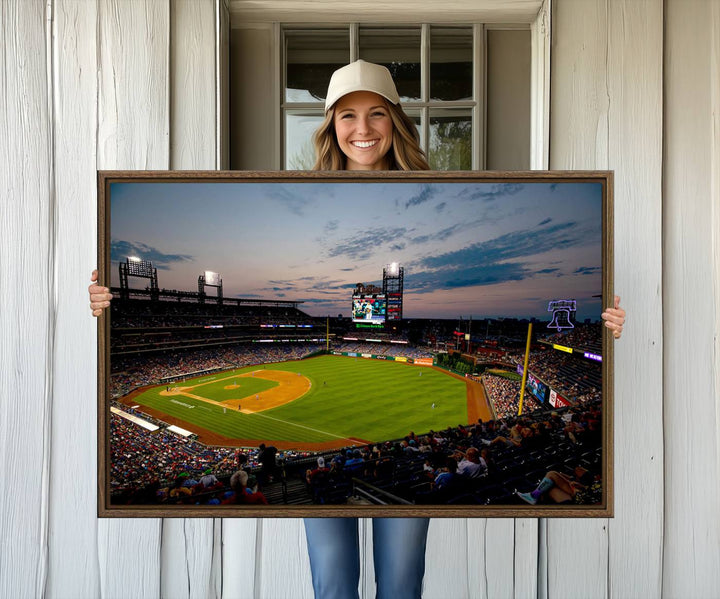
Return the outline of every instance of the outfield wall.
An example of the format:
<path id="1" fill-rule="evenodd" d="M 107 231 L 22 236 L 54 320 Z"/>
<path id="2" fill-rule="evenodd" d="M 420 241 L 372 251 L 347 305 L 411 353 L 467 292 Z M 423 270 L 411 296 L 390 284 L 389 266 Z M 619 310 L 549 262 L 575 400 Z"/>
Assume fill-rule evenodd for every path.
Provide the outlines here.
<path id="1" fill-rule="evenodd" d="M 422 366 L 431 366 L 435 365 L 434 359 L 430 358 L 414 358 L 399 356 L 390 356 L 356 352 L 348 352 L 330 351 L 331 355 L 351 357 L 358 357 L 366 359 L 375 359 L 400 362 Z"/>

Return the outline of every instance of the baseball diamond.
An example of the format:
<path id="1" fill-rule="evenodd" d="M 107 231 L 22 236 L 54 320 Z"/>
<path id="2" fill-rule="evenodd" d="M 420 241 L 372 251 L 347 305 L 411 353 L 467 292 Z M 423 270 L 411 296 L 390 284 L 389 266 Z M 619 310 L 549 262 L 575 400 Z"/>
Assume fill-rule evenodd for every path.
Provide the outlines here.
<path id="1" fill-rule="evenodd" d="M 233 446 L 257 445 L 261 442 L 271 443 L 282 449 L 319 450 L 402 437 L 409 430 L 440 429 L 481 418 L 491 418 L 481 385 L 438 368 L 388 361 L 327 355 L 300 360 L 248 367 L 193 379 L 167 386 L 146 387 L 127 396 L 123 401 L 126 405 L 141 405 L 144 411 L 195 433 L 206 443 Z"/>

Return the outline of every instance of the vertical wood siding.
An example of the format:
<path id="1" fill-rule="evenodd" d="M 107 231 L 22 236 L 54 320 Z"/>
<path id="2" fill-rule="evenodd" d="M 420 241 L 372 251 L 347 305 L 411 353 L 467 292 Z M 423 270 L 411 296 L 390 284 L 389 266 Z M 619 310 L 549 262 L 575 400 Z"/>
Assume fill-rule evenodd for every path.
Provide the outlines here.
<path id="1" fill-rule="evenodd" d="M 720 300 L 717 293 L 720 274 L 718 214 L 720 199 L 718 163 L 720 150 L 718 49 L 720 42 L 720 11 L 715 1 L 667 1 L 665 66 L 666 90 L 665 125 L 664 239 L 665 377 L 665 499 L 666 503 L 663 590 L 667 597 L 717 597 L 720 587 L 720 498 L 720 389 L 718 385 L 720 358 L 717 353 Z"/>
<path id="2" fill-rule="evenodd" d="M 223 85 L 218 82 L 227 41 L 226 0 L 9 0 L 0 3 L 1 56 L 0 103 L 3 132 L 0 146 L 0 447 L 7 492 L 0 494 L 0 596 L 89 598 L 308 598 L 313 596 L 302 520 L 222 520 L 96 519 L 95 406 L 95 321 L 89 317 L 85 287 L 95 260 L 95 169 L 216 168 L 225 156 Z M 720 587 L 719 453 L 720 384 L 720 4 L 701 0 L 552 0 L 550 167 L 615 169 L 615 286 L 630 314 L 627 330 L 615 349 L 615 519 L 596 520 L 435 519 L 430 526 L 424 599 L 519 597 L 714 597 Z M 370 524 L 363 522 L 362 597 L 374 595 Z"/>
<path id="3" fill-rule="evenodd" d="M 614 222 L 615 288 L 630 316 L 627 331 L 615 347 L 615 519 L 604 521 L 548 521 L 548 585 L 550 597 L 656 597 L 661 595 L 660 564 L 663 538 L 662 317 L 661 279 L 662 265 L 662 47 L 663 5 L 661 1 L 614 0 L 610 2 L 554 1 L 551 133 L 551 168 L 608 168 L 615 171 Z"/>
<path id="4" fill-rule="evenodd" d="M 98 4 L 99 65 L 97 169 L 169 169 L 169 4 L 165 2 L 126 2 L 122 0 L 100 0 Z M 160 596 L 162 573 L 161 565 L 162 523 L 160 519 L 101 519 L 99 523 L 98 545 L 102 596 L 111 599 L 126 597 L 141 599 Z"/>
<path id="5" fill-rule="evenodd" d="M 98 6 L 77 0 L 62 0 L 53 4 L 53 30 L 54 178 L 56 200 L 55 225 L 55 260 L 57 267 L 55 290 L 56 329 L 52 376 L 52 418 L 49 527 L 49 569 L 47 598 L 100 597 L 100 576 L 97 545 L 99 523 L 97 519 L 96 480 L 97 456 L 90 448 L 97 447 L 97 382 L 92 374 L 96 368 L 96 320 L 88 317 L 87 287 L 89 274 L 96 265 L 97 230 L 96 201 L 96 144 L 98 109 L 98 51 L 96 30 Z"/>
<path id="6" fill-rule="evenodd" d="M 50 86 L 47 76 L 45 5 L 42 0 L 0 4 L 0 63 L 3 67 L 0 82 L 0 282 L 0 453 L 5 490 L 0 495 L 0 597 L 35 597 L 42 593 L 46 579 L 48 492 L 52 358 L 55 319 L 54 314 L 53 224 L 55 197 L 52 187 L 52 134 L 49 108 Z"/>
<path id="7" fill-rule="evenodd" d="M 608 169 L 608 113 L 610 98 L 607 86 L 608 72 L 607 58 L 609 49 L 607 3 L 600 0 L 580 3 L 554 0 L 552 5 L 553 15 L 551 59 L 550 169 Z M 576 520 L 550 519 L 546 526 L 547 596 L 566 598 L 580 597 L 601 599 L 608 596 L 608 519 Z M 615 230 L 616 240 L 620 232 Z"/>

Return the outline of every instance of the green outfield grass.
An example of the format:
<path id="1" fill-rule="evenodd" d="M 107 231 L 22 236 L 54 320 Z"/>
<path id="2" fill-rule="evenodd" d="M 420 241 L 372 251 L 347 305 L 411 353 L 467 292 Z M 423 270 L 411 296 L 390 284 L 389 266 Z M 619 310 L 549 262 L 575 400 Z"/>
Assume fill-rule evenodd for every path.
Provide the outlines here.
<path id="1" fill-rule="evenodd" d="M 412 430 L 418 433 L 467 423 L 466 383 L 438 370 L 389 361 L 335 356 L 322 356 L 305 360 L 270 364 L 264 368 L 300 373 L 311 381 L 312 387 L 303 397 L 282 406 L 256 414 L 245 414 L 184 396 L 166 397 L 159 395 L 165 386 L 153 388 L 134 398 L 137 403 L 157 409 L 167 414 L 231 438 L 278 441 L 320 442 L 352 437 L 375 441 L 402 437 Z M 235 373 L 249 372 L 263 367 L 253 366 L 238 370 L 192 379 L 177 386 L 195 385 L 201 382 L 210 382 L 193 390 L 192 394 L 219 401 L 250 395 L 279 384 L 249 377 L 239 379 L 240 389 L 224 389 L 233 380 L 221 380 Z"/>

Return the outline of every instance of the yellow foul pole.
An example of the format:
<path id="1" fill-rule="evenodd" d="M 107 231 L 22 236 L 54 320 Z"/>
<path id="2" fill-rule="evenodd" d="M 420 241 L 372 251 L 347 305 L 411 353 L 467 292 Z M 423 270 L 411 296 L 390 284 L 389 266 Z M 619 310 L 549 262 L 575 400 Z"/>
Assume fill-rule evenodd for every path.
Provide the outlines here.
<path id="1" fill-rule="evenodd" d="M 527 378 L 528 368 L 529 354 L 531 342 L 532 323 L 529 323 L 528 330 L 524 363 L 522 378 L 521 383 L 520 397 L 518 411 L 518 416 L 522 415 L 524 396 Z"/>

